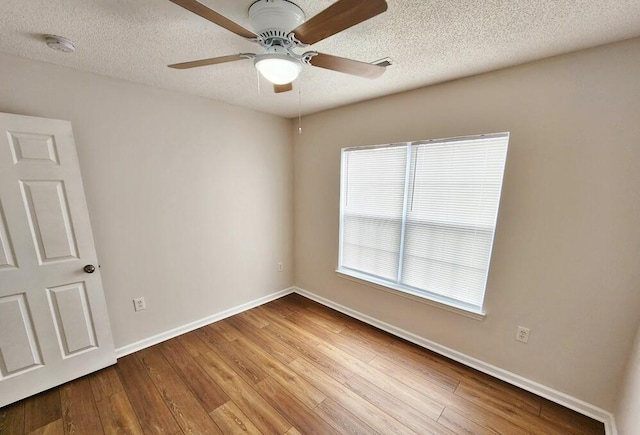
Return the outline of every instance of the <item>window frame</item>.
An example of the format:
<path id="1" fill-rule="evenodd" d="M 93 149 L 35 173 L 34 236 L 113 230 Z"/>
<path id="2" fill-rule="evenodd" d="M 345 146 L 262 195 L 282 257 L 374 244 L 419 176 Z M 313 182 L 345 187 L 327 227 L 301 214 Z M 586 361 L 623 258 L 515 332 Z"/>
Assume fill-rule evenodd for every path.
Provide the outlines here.
<path id="1" fill-rule="evenodd" d="M 486 315 L 484 308 L 488 281 L 497 227 L 500 204 L 510 136 L 509 132 L 456 137 L 440 139 L 425 140 L 341 148 L 340 179 L 339 234 L 338 265 L 335 271 L 337 276 L 366 285 L 373 288 L 396 294 L 409 299 L 437 307 L 478 320 L 483 320 Z M 495 221 L 492 231 L 491 244 L 489 250 L 482 304 L 478 306 L 426 290 L 403 284 L 398 280 L 394 282 L 359 270 L 343 266 L 343 256 L 345 205 L 346 188 L 345 184 L 346 168 L 346 153 L 350 151 L 382 148 L 407 147 L 407 167 L 405 171 L 405 183 L 409 182 L 411 161 L 412 161 L 411 151 L 413 147 L 426 144 L 438 144 L 491 138 L 506 138 L 506 147 L 498 196 Z M 406 233 L 405 229 L 408 219 L 403 215 L 400 245 L 399 267 L 402 267 Z M 407 207 L 407 193 L 409 189 L 405 186 L 404 203 L 403 207 Z M 402 271 L 400 269 L 397 276 L 401 275 Z"/>

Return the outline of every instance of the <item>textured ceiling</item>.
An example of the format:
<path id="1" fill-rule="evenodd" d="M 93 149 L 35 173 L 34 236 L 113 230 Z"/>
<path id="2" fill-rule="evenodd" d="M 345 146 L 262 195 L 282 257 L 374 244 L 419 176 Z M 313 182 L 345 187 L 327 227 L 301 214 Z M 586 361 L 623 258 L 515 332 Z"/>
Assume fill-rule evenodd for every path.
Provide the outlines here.
<path id="1" fill-rule="evenodd" d="M 368 62 L 390 57 L 394 62 L 380 79 L 369 80 L 309 66 L 305 67 L 292 92 L 274 95 L 267 81 L 259 80 L 250 60 L 185 70 L 172 70 L 167 64 L 244 52 L 257 52 L 258 46 L 207 21 L 166 0 L 1 0 L 0 5 L 0 51 L 153 86 L 185 92 L 285 117 L 296 117 L 300 108 L 303 115 L 351 103 L 607 43 L 640 36 L 640 0 L 388 0 L 388 11 L 374 18 L 311 46 L 312 50 Z M 247 9 L 253 0 L 200 0 L 204 4 L 250 30 Z M 54 34 L 70 38 L 77 46 L 74 54 L 56 52 L 46 47 L 42 34 Z M 334 0 L 298 0 L 308 19 L 331 4 Z"/>

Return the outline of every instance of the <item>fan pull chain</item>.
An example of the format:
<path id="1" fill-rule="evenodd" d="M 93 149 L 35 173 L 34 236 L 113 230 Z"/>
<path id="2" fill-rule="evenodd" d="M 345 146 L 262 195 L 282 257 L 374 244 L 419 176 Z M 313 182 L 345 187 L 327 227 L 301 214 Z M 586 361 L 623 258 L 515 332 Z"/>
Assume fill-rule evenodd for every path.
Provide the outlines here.
<path id="1" fill-rule="evenodd" d="M 301 99 L 302 101 L 301 92 L 301 86 L 299 82 L 298 87 L 298 91 L 299 95 L 298 102 L 298 121 L 299 125 L 298 127 L 298 131 L 301 136 L 302 132 L 301 115 Z"/>
<path id="2" fill-rule="evenodd" d="M 257 91 L 259 96 L 260 94 L 261 89 L 260 84 L 260 74 L 258 70 L 256 69 L 255 68 L 257 79 Z"/>

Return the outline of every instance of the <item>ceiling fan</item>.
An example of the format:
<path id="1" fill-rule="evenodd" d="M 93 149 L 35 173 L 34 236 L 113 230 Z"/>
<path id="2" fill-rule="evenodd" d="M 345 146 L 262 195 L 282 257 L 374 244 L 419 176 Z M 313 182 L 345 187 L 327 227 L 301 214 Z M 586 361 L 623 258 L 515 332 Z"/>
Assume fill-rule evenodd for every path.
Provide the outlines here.
<path id="1" fill-rule="evenodd" d="M 273 84 L 275 93 L 290 91 L 295 80 L 304 64 L 371 79 L 379 77 L 384 71 L 386 67 L 378 65 L 311 51 L 298 54 L 295 49 L 311 45 L 371 18 L 387 10 L 386 0 L 339 0 L 307 21 L 301 8 L 289 0 L 256 0 L 249 8 L 249 18 L 254 32 L 246 29 L 195 0 L 169 0 L 174 3 L 236 34 L 260 45 L 263 51 L 259 53 L 243 53 L 174 64 L 168 66 L 179 70 L 247 59 L 252 59 L 257 70 L 269 81 Z"/>

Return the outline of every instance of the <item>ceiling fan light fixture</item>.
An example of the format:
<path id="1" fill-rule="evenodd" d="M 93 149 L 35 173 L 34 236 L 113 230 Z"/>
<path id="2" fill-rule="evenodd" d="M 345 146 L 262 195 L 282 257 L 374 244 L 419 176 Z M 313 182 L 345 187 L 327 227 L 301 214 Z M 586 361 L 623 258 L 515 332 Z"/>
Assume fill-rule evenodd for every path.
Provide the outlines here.
<path id="1" fill-rule="evenodd" d="M 271 83 L 278 85 L 282 85 L 290 83 L 296 79 L 301 71 L 302 67 L 301 62 L 284 54 L 265 54 L 256 57 L 254 61 L 255 66 L 262 76 Z"/>

